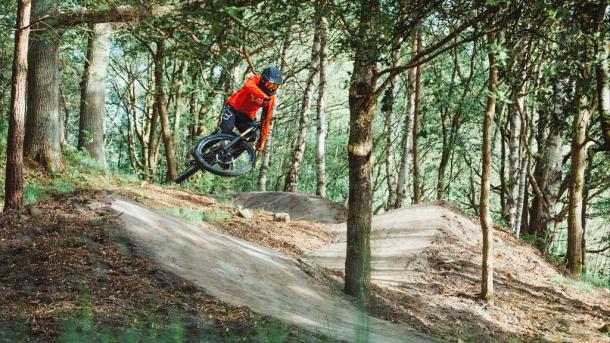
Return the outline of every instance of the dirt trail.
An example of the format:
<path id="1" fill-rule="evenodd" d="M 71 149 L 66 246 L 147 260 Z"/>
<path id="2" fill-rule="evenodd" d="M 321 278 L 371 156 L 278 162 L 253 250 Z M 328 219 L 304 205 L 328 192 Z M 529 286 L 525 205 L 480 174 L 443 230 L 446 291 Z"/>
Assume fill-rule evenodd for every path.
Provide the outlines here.
<path id="1" fill-rule="evenodd" d="M 210 294 L 225 302 L 239 306 L 246 306 L 259 313 L 269 315 L 314 331 L 327 334 L 333 338 L 353 342 L 429 342 L 437 340 L 406 329 L 401 326 L 370 317 L 358 310 L 343 296 L 302 271 L 294 260 L 261 246 L 209 230 L 186 222 L 130 200 L 117 197 L 112 202 L 112 209 L 121 213 L 120 218 L 128 233 L 143 251 L 169 270 L 201 287 Z"/>

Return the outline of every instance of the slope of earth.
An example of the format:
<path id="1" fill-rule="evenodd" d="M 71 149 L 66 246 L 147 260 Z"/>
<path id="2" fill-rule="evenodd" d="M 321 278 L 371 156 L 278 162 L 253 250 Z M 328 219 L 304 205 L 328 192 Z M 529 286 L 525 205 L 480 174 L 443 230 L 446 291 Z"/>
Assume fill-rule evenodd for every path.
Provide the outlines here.
<path id="1" fill-rule="evenodd" d="M 272 316 L 286 322 L 306 328 L 315 333 L 323 332 L 334 339 L 369 342 L 431 342 L 436 340 L 409 330 L 405 327 L 373 318 L 361 312 L 343 295 L 304 272 L 294 260 L 258 245 L 208 230 L 204 227 L 191 224 L 147 206 L 119 197 L 111 200 L 112 209 L 120 213 L 119 218 L 132 239 L 145 253 L 153 258 L 166 269 L 197 285 L 218 299 L 237 306 L 247 306 L 256 312 Z"/>
<path id="2" fill-rule="evenodd" d="M 116 229 L 119 225 L 114 212 L 90 207 L 90 200 L 100 196 L 98 192 L 88 191 L 66 196 L 56 196 L 48 202 L 26 210 L 5 212 L 0 215 L 0 328 L 0 342 L 46 342 L 61 341 L 84 342 L 107 341 L 128 341 L 159 342 L 190 340 L 211 342 L 232 340 L 247 342 L 257 339 L 264 340 L 269 329 L 292 335 L 298 341 L 309 341 L 319 339 L 297 328 L 257 315 L 248 309 L 228 305 L 212 297 L 189 282 L 161 269 L 153 261 L 136 253 L 134 246 Z"/>
<path id="3" fill-rule="evenodd" d="M 233 201 L 238 205 L 251 209 L 260 209 L 275 212 L 288 212 L 293 220 L 306 220 L 315 222 L 332 224 L 345 222 L 347 219 L 347 209 L 339 203 L 333 202 L 321 197 L 306 194 L 285 192 L 244 192 L 233 194 Z"/>
<path id="4" fill-rule="evenodd" d="M 481 270 L 481 229 L 477 222 L 442 204 L 415 206 L 374 216 L 371 237 L 373 282 L 377 285 L 375 311 L 379 315 L 393 321 L 404 322 L 423 330 L 428 330 L 453 342 L 458 338 L 475 342 L 516 341 L 609 342 L 609 337 L 601 331 L 607 330 L 610 307 L 609 290 L 564 283 L 556 268 L 539 255 L 536 249 L 518 240 L 501 230 L 495 230 L 495 304 L 490 306 L 478 299 Z M 345 224 L 332 226 L 338 241 L 312 254 L 312 258 L 321 265 L 336 271 L 342 271 L 345 254 Z"/>

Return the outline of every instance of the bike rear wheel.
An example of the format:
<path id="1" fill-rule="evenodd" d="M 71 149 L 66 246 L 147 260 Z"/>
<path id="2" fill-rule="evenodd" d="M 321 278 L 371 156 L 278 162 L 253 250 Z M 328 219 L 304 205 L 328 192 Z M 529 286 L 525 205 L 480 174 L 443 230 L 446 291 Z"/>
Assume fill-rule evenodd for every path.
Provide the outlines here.
<path id="1" fill-rule="evenodd" d="M 175 183 L 179 184 L 183 182 L 191 176 L 195 174 L 200 168 L 197 164 L 192 164 L 188 169 L 183 172 L 175 179 Z"/>
<path id="2" fill-rule="evenodd" d="M 242 175 L 251 171 L 256 161 L 256 154 L 254 149 L 249 143 L 244 140 L 240 140 L 231 145 L 231 143 L 238 137 L 228 134 L 216 134 L 204 138 L 199 141 L 191 153 L 201 168 L 206 170 L 216 175 L 232 177 Z"/>

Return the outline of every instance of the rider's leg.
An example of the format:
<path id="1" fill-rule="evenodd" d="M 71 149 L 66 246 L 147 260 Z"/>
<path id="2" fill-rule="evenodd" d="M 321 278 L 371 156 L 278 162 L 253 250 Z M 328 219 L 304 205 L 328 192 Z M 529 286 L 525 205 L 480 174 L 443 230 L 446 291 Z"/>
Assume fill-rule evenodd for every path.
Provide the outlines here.
<path id="1" fill-rule="evenodd" d="M 236 118 L 235 122 L 235 126 L 240 133 L 242 133 L 251 127 L 253 120 L 243 115 L 237 115 Z M 253 131 L 244 138 L 249 142 L 253 142 L 256 141 L 256 131 Z"/>
<path id="2" fill-rule="evenodd" d="M 224 108 L 221 118 L 220 125 L 219 124 L 220 130 L 221 132 L 225 134 L 233 134 L 233 131 L 235 127 L 236 118 L 236 114 L 234 110 L 228 105 L 227 104 Z"/>

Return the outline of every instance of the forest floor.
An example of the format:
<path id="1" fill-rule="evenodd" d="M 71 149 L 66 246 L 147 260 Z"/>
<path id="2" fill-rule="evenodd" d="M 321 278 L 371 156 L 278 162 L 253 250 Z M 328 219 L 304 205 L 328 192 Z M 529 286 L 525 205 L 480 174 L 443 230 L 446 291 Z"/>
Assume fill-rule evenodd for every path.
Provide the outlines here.
<path id="1" fill-rule="evenodd" d="M 271 212 L 253 211 L 253 219 L 239 218 L 237 206 L 187 191 L 110 177 L 88 179 L 88 190 L 72 189 L 42 175 L 35 175 L 39 183 L 55 185 L 42 202 L 34 204 L 29 210 L 8 212 L 0 215 L 0 288 L 4 295 L 0 300 L 0 341 L 102 341 L 109 338 L 127 341 L 176 341 L 288 341 L 292 342 L 333 341 L 321 333 L 316 333 L 243 306 L 231 305 L 186 279 L 176 277 L 175 271 L 161 267 L 126 236 L 118 212 L 95 205 L 111 194 L 118 194 L 223 234 L 249 241 L 295 259 L 300 268 L 341 296 L 342 265 L 319 257 L 340 256 L 344 227 L 302 221 L 276 222 Z M 374 299 L 370 314 L 378 318 L 401 324 L 449 341 L 509 341 L 528 341 L 608 342 L 608 319 L 610 315 L 610 291 L 582 283 L 568 281 L 530 245 L 515 239 L 500 229 L 496 231 L 496 302 L 490 306 L 478 299 L 480 268 L 480 227 L 471 219 L 442 204 L 409 208 L 375 217 L 374 228 L 381 235 L 378 241 L 392 242 L 398 236 L 410 236 L 422 244 L 414 249 L 404 246 L 382 256 L 373 252 Z M 376 267 L 380 258 L 395 269 L 383 276 Z"/>

